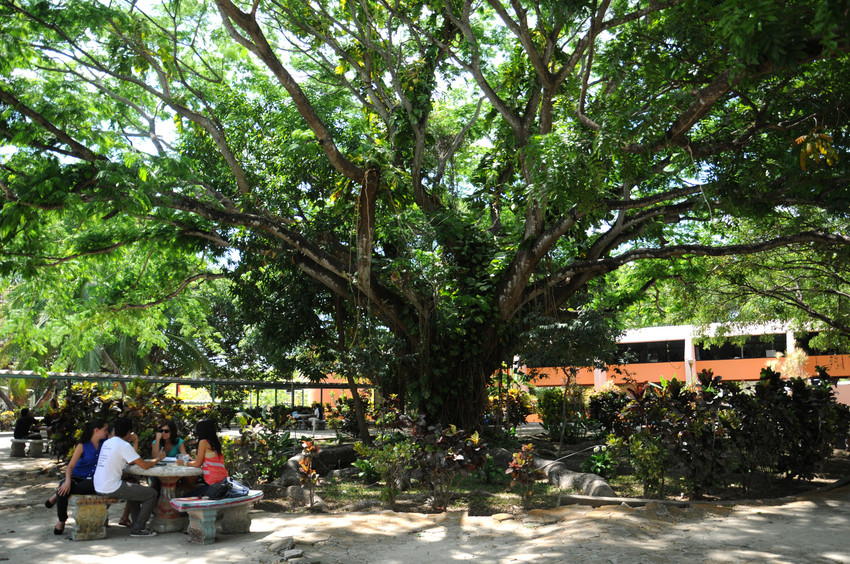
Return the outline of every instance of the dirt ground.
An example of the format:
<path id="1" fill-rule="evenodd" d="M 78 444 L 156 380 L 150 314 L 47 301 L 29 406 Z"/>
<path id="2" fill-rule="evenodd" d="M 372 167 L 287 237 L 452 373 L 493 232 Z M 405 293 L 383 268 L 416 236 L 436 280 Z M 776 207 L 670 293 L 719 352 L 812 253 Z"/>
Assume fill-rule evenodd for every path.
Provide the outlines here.
<path id="1" fill-rule="evenodd" d="M 203 562 L 280 562 L 283 555 L 268 550 L 289 537 L 303 556 L 290 562 L 385 564 L 442 561 L 561 563 L 663 563 L 691 561 L 797 563 L 850 563 L 850 487 L 812 490 L 797 497 L 726 506 L 715 503 L 695 503 L 684 509 L 655 504 L 640 508 L 612 505 L 595 508 L 575 505 L 517 515 L 468 516 L 465 512 L 432 514 L 373 511 L 330 514 L 278 513 L 255 509 L 250 534 L 220 536 L 214 545 L 198 546 L 189 544 L 182 533 L 163 534 L 153 539 L 135 539 L 128 536 L 127 529 L 115 526 L 122 507 L 112 506 L 107 539 L 75 543 L 66 536 L 54 536 L 55 511 L 44 509 L 43 502 L 57 481 L 55 464 L 46 459 L 9 459 L 8 450 L 0 448 L 0 562 L 27 564 L 32 562 L 103 563 L 156 563 L 197 564 Z"/>

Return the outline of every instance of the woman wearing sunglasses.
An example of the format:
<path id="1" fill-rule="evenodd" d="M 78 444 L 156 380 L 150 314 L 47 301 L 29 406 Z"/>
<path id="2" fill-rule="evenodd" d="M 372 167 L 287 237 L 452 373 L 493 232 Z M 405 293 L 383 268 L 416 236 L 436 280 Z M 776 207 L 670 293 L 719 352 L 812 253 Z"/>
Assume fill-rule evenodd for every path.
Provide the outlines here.
<path id="1" fill-rule="evenodd" d="M 152 447 L 152 457 L 157 459 L 161 452 L 164 452 L 166 457 L 170 457 L 174 458 L 181 454 L 188 456 L 185 444 L 182 438 L 177 437 L 177 430 L 176 425 L 173 420 L 168 420 L 159 425 Z M 161 489 L 161 483 L 157 477 L 148 477 L 148 483 L 152 487 L 159 493 Z M 194 484 L 194 480 L 187 480 L 186 485 L 182 479 L 177 485 L 181 490 L 185 487 L 192 487 Z"/>
<path id="2" fill-rule="evenodd" d="M 173 420 L 169 420 L 160 425 L 155 437 L 152 447 L 152 457 L 157 458 L 161 451 L 165 451 L 165 457 L 176 457 L 180 454 L 187 454 L 186 448 L 183 439 L 177 437 L 177 430 L 176 425 Z"/>

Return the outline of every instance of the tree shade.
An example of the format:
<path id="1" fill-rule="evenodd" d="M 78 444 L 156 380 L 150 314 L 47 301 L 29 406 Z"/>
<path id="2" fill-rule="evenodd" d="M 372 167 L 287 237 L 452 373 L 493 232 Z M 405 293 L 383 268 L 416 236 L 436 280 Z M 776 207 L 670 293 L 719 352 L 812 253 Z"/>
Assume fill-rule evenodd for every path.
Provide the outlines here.
<path id="1" fill-rule="evenodd" d="M 823 252 L 846 247 L 848 84 L 848 2 L 548 1 L 325 2 L 320 0 L 128 2 L 0 0 L 0 104 L 1 274 L 12 284 L 72 287 L 72 281 L 106 268 L 100 311 L 141 333 L 163 300 L 185 298 L 194 282 L 226 275 L 243 284 L 278 278 L 259 288 L 270 304 L 285 302 L 273 315 L 291 314 L 295 287 L 310 295 L 309 314 L 334 355 L 387 351 L 394 361 L 370 373 L 386 392 L 400 392 L 431 419 L 476 426 L 486 398 L 485 387 L 494 370 L 512 359 L 529 328 L 577 319 L 586 307 L 613 315 L 640 294 L 647 278 L 622 291 L 607 285 L 609 274 L 640 261 L 671 265 L 693 257 L 735 256 L 805 245 Z M 730 235 L 743 220 L 753 227 L 743 238 Z"/>

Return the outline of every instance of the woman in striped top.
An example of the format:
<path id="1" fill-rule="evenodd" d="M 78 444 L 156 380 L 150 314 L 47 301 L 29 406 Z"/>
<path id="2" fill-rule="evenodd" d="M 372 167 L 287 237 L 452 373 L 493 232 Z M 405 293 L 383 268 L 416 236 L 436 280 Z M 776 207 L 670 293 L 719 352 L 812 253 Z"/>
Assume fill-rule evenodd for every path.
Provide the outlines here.
<path id="1" fill-rule="evenodd" d="M 197 457 L 184 463 L 181 459 L 177 459 L 177 464 L 203 468 L 203 483 L 186 495 L 190 496 L 204 496 L 211 485 L 221 481 L 228 477 L 228 472 L 224 465 L 221 443 L 217 435 L 217 425 L 212 419 L 203 419 L 196 424 L 195 433 L 198 440 Z"/>

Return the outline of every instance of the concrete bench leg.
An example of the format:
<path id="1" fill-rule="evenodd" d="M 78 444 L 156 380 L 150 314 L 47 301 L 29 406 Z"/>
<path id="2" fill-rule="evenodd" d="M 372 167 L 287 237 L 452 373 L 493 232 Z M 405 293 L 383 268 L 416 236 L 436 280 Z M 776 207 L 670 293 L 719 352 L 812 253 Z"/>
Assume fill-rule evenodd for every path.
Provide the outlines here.
<path id="1" fill-rule="evenodd" d="M 229 508 L 222 509 L 222 519 L 221 523 L 222 533 L 227 534 L 233 534 L 248 533 L 250 529 L 251 519 L 249 511 L 251 507 L 250 503 Z"/>
<path id="2" fill-rule="evenodd" d="M 11 450 L 10 457 L 25 457 L 25 450 L 26 442 L 20 442 L 12 441 L 11 446 Z"/>
<path id="3" fill-rule="evenodd" d="M 72 539 L 76 541 L 102 539 L 106 537 L 106 525 L 108 518 L 108 505 L 103 499 L 88 499 L 87 496 L 72 496 L 70 501 L 71 511 L 71 516 L 74 520 L 75 526 L 72 532 Z"/>
<path id="4" fill-rule="evenodd" d="M 217 509 L 188 509 L 189 523 L 187 531 L 189 536 L 189 541 L 198 544 L 214 544 L 216 536 L 216 519 Z"/>
<path id="5" fill-rule="evenodd" d="M 41 457 L 43 454 L 43 440 L 34 440 L 30 442 L 29 455 L 32 457 Z"/>

